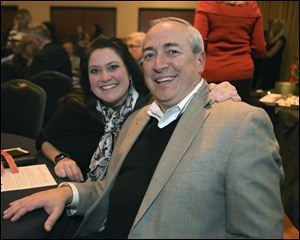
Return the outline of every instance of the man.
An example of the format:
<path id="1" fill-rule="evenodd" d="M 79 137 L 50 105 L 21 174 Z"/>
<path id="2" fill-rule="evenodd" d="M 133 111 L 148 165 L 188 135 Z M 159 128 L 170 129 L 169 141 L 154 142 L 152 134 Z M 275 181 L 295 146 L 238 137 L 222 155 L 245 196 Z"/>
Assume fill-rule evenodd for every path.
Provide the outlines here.
<path id="1" fill-rule="evenodd" d="M 63 43 L 63 47 L 67 53 L 69 57 L 71 64 L 72 69 L 72 73 L 73 83 L 78 83 L 80 79 L 79 78 L 80 62 L 80 58 L 77 54 L 76 56 L 74 45 L 71 41 L 67 41 Z"/>
<path id="2" fill-rule="evenodd" d="M 130 53 L 136 61 L 140 67 L 140 68 L 143 73 L 143 46 L 146 34 L 143 32 L 133 32 L 129 34 L 126 40 L 126 43 L 128 47 L 128 49 Z M 137 88 L 138 89 L 143 93 L 147 95 L 151 95 L 150 94 L 149 90 L 144 81 L 140 82 L 136 82 L 135 84 Z"/>
<path id="3" fill-rule="evenodd" d="M 28 78 L 35 74 L 44 71 L 51 71 L 49 70 L 57 71 L 72 77 L 72 72 L 71 63 L 69 57 L 67 53 L 62 46 L 56 43 L 52 42 L 52 38 L 50 33 L 46 26 L 42 25 L 37 25 L 30 28 L 29 33 L 31 42 L 33 43 L 35 47 L 38 51 L 34 58 L 30 67 L 30 72 Z"/>
<path id="4" fill-rule="evenodd" d="M 273 133 L 271 123 L 264 111 L 246 104 L 228 101 L 213 105 L 209 104 L 207 84 L 199 75 L 203 70 L 205 61 L 202 39 L 198 31 L 185 21 L 177 18 L 164 18 L 156 21 L 147 34 L 144 47 L 144 66 L 146 82 L 156 99 L 151 106 L 147 106 L 132 114 L 125 123 L 118 137 L 108 171 L 107 176 L 103 182 L 86 182 L 82 184 L 70 184 L 65 187 L 33 195 L 15 202 L 4 213 L 4 218 L 14 221 L 27 212 L 43 206 L 50 215 L 45 223 L 45 229 L 49 231 L 57 220 L 64 208 L 65 204 L 69 203 L 69 212 L 86 215 L 75 236 L 80 237 L 95 235 L 101 238 L 250 238 L 282 238 L 283 213 L 280 195 L 280 185 L 283 175 L 277 142 Z M 94 233 L 103 230 L 98 234 Z"/>
<path id="5" fill-rule="evenodd" d="M 129 51 L 134 58 L 137 62 L 139 64 L 143 63 L 142 62 L 143 52 L 143 45 L 146 34 L 143 32 L 134 32 L 129 34 L 126 40 Z"/>

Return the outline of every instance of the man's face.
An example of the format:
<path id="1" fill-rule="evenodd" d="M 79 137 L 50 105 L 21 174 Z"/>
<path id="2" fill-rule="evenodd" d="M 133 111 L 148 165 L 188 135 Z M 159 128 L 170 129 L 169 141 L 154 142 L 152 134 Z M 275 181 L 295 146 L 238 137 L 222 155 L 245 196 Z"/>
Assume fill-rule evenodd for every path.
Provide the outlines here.
<path id="1" fill-rule="evenodd" d="M 140 61 L 142 58 L 142 44 L 141 40 L 140 40 L 136 38 L 132 38 L 127 40 L 127 44 L 129 51 L 136 61 Z"/>
<path id="2" fill-rule="evenodd" d="M 192 89 L 200 82 L 200 74 L 203 70 L 204 66 L 205 57 L 204 53 L 193 54 L 191 45 L 188 39 L 187 27 L 181 23 L 175 22 L 162 22 L 151 28 L 147 34 L 144 44 L 144 51 L 143 55 L 144 59 L 143 66 L 144 68 L 145 80 L 150 90 L 155 97 L 163 111 L 176 105 L 187 96 Z"/>
<path id="3" fill-rule="evenodd" d="M 26 17 L 20 14 L 18 14 L 15 19 L 15 20 L 17 24 L 20 29 L 27 28 L 29 23 Z"/>

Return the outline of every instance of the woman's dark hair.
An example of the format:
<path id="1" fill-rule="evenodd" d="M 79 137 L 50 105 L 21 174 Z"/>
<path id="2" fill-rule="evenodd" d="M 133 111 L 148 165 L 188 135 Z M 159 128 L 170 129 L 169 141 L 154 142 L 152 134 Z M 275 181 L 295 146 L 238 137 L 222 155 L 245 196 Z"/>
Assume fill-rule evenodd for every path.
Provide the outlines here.
<path id="1" fill-rule="evenodd" d="M 144 81 L 143 76 L 139 67 L 135 60 L 132 56 L 128 50 L 127 45 L 120 39 L 116 38 L 112 38 L 101 35 L 93 41 L 90 44 L 87 49 L 87 53 L 83 57 L 81 60 L 81 77 L 80 84 L 86 99 L 89 102 L 97 99 L 96 98 L 95 95 L 91 92 L 90 88 L 91 88 L 89 79 L 88 70 L 88 63 L 91 55 L 95 50 L 100 49 L 109 48 L 113 49 L 118 56 L 122 59 L 129 75 L 132 79 L 134 86 L 139 93 L 141 93 L 142 86 Z"/>

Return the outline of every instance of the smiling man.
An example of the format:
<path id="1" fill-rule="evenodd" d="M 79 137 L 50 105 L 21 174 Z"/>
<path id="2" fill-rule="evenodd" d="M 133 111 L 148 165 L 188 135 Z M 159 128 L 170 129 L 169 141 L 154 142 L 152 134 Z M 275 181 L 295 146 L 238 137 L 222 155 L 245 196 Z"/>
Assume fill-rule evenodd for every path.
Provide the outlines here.
<path id="1" fill-rule="evenodd" d="M 143 64 L 146 82 L 155 99 L 152 104 L 134 112 L 124 124 L 118 136 L 105 180 L 95 182 L 73 183 L 77 190 L 77 202 L 74 200 L 70 186 L 36 195 L 35 198 L 48 202 L 50 197 L 53 204 L 41 203 L 50 214 L 45 224 L 46 230 L 50 230 L 63 210 L 66 203 L 70 201 L 69 210 L 78 215 L 85 213 L 85 217 L 75 236 L 85 238 L 92 237 L 105 238 L 154 238 L 158 239 L 171 238 L 192 239 L 211 238 L 282 238 L 283 222 L 283 212 L 280 194 L 280 185 L 283 179 L 283 173 L 279 151 L 270 120 L 264 111 L 241 102 L 226 101 L 218 104 L 211 104 L 208 93 L 208 84 L 201 77 L 205 61 L 202 38 L 198 31 L 184 20 L 176 18 L 165 18 L 155 21 L 146 36 L 143 54 L 144 60 Z M 11 207 L 4 212 L 4 218 L 10 218 L 14 221 L 24 214 L 21 203 L 29 200 L 23 199 L 13 203 Z"/>

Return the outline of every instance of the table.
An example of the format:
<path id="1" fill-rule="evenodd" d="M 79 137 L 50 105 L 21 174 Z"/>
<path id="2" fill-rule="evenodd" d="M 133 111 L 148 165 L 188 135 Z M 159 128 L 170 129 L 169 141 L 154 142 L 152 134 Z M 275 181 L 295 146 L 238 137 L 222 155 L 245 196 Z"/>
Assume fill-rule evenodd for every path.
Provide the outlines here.
<path id="1" fill-rule="evenodd" d="M 285 174 L 285 180 L 282 189 L 282 199 L 283 205 L 285 212 L 295 227 L 299 228 L 299 108 L 295 107 L 268 106 L 258 101 L 261 96 L 258 97 L 252 97 L 250 104 L 255 106 L 263 108 L 268 114 L 273 124 L 274 130 L 275 135 L 280 147 L 280 154 L 282 158 L 282 162 Z"/>
<path id="2" fill-rule="evenodd" d="M 274 109 L 275 115 L 272 120 L 274 127 L 274 131 L 277 139 L 280 146 L 280 153 L 282 157 L 283 161 L 283 166 L 285 173 L 285 181 L 282 190 L 282 199 L 284 208 L 286 213 L 290 219 L 293 224 L 299 229 L 299 109 L 295 109 L 283 107 L 277 107 Z"/>
<path id="3" fill-rule="evenodd" d="M 53 230 L 49 233 L 45 231 L 43 226 L 46 219 L 47 215 L 43 209 L 39 209 L 24 216 L 16 222 L 12 223 L 8 220 L 4 220 L 1 216 L 1 239 L 24 239 L 55 238 L 59 238 L 63 233 L 65 227 L 68 222 L 68 218 L 65 214 L 59 219 L 55 226 Z M 37 159 L 37 164 L 46 164 L 49 170 L 55 179 L 58 183 L 65 180 L 59 178 L 55 176 L 53 164 L 49 161 L 40 153 L 35 149 L 35 140 L 30 138 L 25 137 L 12 134 L 1 133 L 1 149 L 16 147 L 22 147 L 30 151 L 30 153 L 35 155 Z M 33 193 L 48 189 L 54 188 L 57 186 L 50 186 L 46 187 L 20 190 L 15 191 L 1 192 L 1 213 L 7 208 L 9 203 L 15 200 Z"/>

